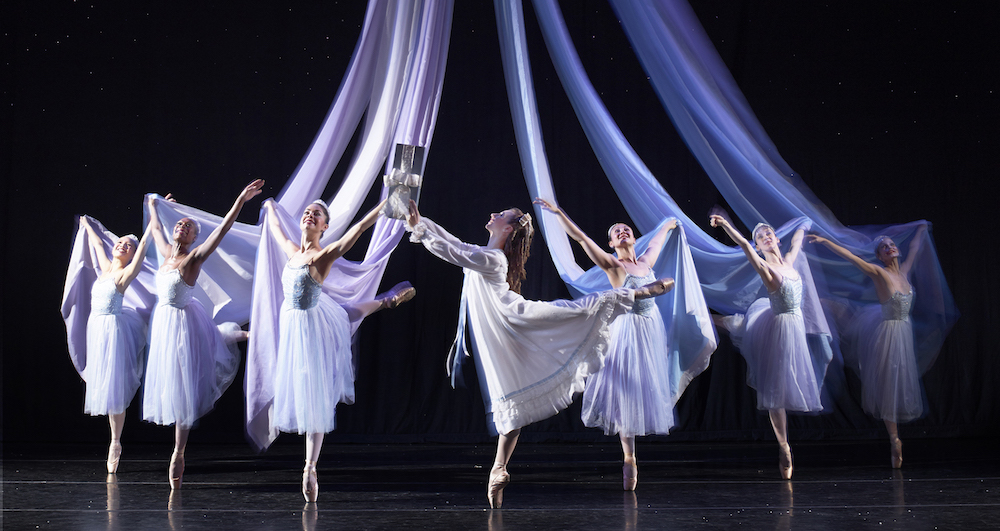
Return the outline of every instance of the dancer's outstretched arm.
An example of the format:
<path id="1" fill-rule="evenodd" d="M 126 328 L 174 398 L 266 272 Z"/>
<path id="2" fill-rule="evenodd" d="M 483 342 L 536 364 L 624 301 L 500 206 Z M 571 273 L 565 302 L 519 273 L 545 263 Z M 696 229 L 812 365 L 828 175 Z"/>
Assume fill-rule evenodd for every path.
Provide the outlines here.
<path id="1" fill-rule="evenodd" d="M 265 207 L 268 211 L 268 227 L 272 236 L 278 243 L 280 248 L 285 252 L 286 256 L 290 259 L 300 248 L 295 242 L 288 238 L 283 229 L 279 220 L 277 210 L 275 207 L 276 202 L 272 199 L 267 199 L 264 204 Z"/>
<path id="2" fill-rule="evenodd" d="M 357 223 L 349 228 L 342 237 L 328 245 L 312 259 L 312 263 L 318 270 L 322 278 L 326 277 L 330 270 L 334 261 L 342 256 L 351 249 L 358 240 L 362 233 L 374 225 L 382 208 L 387 200 L 383 200 L 371 210 Z"/>
<path id="3" fill-rule="evenodd" d="M 651 239 L 647 248 L 644 252 L 637 260 L 645 264 L 652 269 L 655 264 L 662 249 L 668 235 L 669 231 L 677 227 L 677 220 L 673 219 L 663 224 L 657 234 Z"/>
<path id="4" fill-rule="evenodd" d="M 617 262 L 613 255 L 603 250 L 602 247 L 595 242 L 581 230 L 577 224 L 570 219 L 563 209 L 542 198 L 536 198 L 533 203 L 540 206 L 556 215 L 560 224 L 568 236 L 579 243 L 592 262 L 607 273 L 611 270 L 619 268 Z"/>
<path id="5" fill-rule="evenodd" d="M 89 241 L 97 256 L 98 260 L 98 264 L 102 272 L 105 273 L 109 271 L 111 267 L 111 263 L 105 250 L 103 241 L 92 226 L 86 216 L 80 216 L 80 224 L 84 227 L 88 234 Z"/>
<path id="6" fill-rule="evenodd" d="M 257 179 L 246 186 L 238 196 L 230 210 L 223 219 L 223 221 L 207 238 L 205 242 L 195 248 L 191 254 L 191 265 L 198 267 L 216 250 L 225 235 L 233 225 L 241 210 L 244 204 L 250 199 L 261 193 L 264 182 L 262 179 Z"/>

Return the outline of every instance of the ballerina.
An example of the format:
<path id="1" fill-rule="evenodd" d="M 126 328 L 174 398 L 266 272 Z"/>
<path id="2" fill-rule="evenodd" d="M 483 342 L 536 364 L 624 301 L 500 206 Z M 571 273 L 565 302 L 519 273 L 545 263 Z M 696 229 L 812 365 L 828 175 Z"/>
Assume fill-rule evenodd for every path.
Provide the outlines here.
<path id="1" fill-rule="evenodd" d="M 744 252 L 753 269 L 758 273 L 768 291 L 768 297 L 759 299 L 750 305 L 740 325 L 734 326 L 728 320 L 723 324 L 732 331 L 739 329 L 735 336 L 744 335 L 738 345 L 747 363 L 747 381 L 757 392 L 757 408 L 768 411 L 771 424 L 779 445 L 779 470 L 783 479 L 791 479 L 793 467 L 791 450 L 787 440 L 787 410 L 803 412 L 817 412 L 823 409 L 820 394 L 822 378 L 817 378 L 810 355 L 801 307 L 803 292 L 803 280 L 793 265 L 799 255 L 806 227 L 801 225 L 793 234 L 788 252 L 782 255 L 779 246 L 780 242 L 771 225 L 760 223 L 753 229 L 752 237 L 761 256 L 722 214 L 710 214 L 710 224 L 714 227 L 721 227 Z"/>
<path id="2" fill-rule="evenodd" d="M 98 260 L 101 273 L 91 288 L 91 310 L 87 324 L 86 339 L 87 363 L 81 374 L 86 384 L 84 412 L 94 416 L 107 415 L 111 433 L 107 462 L 107 473 L 116 473 L 122 452 L 121 437 L 125 420 L 125 412 L 135 395 L 141 382 L 146 342 L 146 324 L 134 309 L 123 306 L 124 293 L 140 272 L 149 241 L 150 225 L 139 241 L 131 234 L 118 239 L 113 248 L 111 258 L 107 256 L 103 241 L 85 216 L 80 216 L 80 224 L 87 232 L 89 241 Z"/>
<path id="3" fill-rule="evenodd" d="M 637 465 L 635 455 L 635 437 L 650 434 L 667 434 L 674 425 L 674 401 L 669 384 L 671 365 L 668 361 L 667 333 L 658 309 L 651 299 L 635 304 L 629 312 L 615 320 L 611 327 L 610 347 L 600 371 L 588 378 L 583 397 L 582 419 L 587 427 L 601 427 L 607 435 L 618 434 L 623 452 L 623 489 L 629 491 L 634 490 L 637 483 Z M 609 245 L 615 254 L 606 252 L 574 223 L 562 209 L 541 198 L 537 198 L 533 203 L 555 214 L 565 232 L 580 244 L 590 259 L 603 270 L 614 288 L 635 288 L 655 280 L 653 269 L 669 232 L 677 226 L 676 220 L 670 220 L 662 225 L 643 254 L 637 257 L 635 250 L 636 239 L 630 226 L 616 222 L 608 231 Z"/>
<path id="4" fill-rule="evenodd" d="M 412 242 L 421 243 L 433 254 L 446 261 L 464 268 L 465 276 L 458 334 L 451 353 L 458 361 L 466 354 L 464 336 L 466 316 L 471 329 L 477 369 L 491 428 L 499 435 L 495 460 L 489 476 L 487 496 L 491 508 L 501 508 L 504 488 L 511 482 L 507 467 L 523 426 L 549 417 L 568 407 L 574 394 L 583 390 L 585 378 L 599 369 L 608 340 L 611 321 L 631 308 L 635 300 L 660 295 L 668 290 L 671 281 L 659 280 L 635 290 L 619 289 L 593 294 L 571 301 L 542 302 L 526 300 L 519 294 L 533 233 L 530 215 L 515 208 L 492 214 L 486 228 L 491 237 L 485 247 L 463 243 L 429 219 L 421 217 L 415 203 L 410 201 L 408 223 Z"/>
<path id="5" fill-rule="evenodd" d="M 200 245 L 194 246 L 200 231 L 200 224 L 192 218 L 182 218 L 174 225 L 171 242 L 166 239 L 157 212 L 157 200 L 151 195 L 148 202 L 152 232 L 163 261 L 156 275 L 157 303 L 150 322 L 150 348 L 143 395 L 143 419 L 161 425 L 175 425 L 175 445 L 170 461 L 168 479 L 172 490 L 181 487 L 184 469 L 184 454 L 190 430 L 198 419 L 208 413 L 232 381 L 239 364 L 238 351 L 231 350 L 222 334 L 193 294 L 203 264 L 215 250 L 235 221 L 246 201 L 261 193 L 264 180 L 257 179 L 246 186 L 220 224 Z"/>
<path id="6" fill-rule="evenodd" d="M 894 241 L 887 236 L 879 236 L 874 241 L 875 256 L 883 266 L 869 263 L 838 244 L 818 235 L 808 235 L 809 242 L 823 244 L 854 265 L 873 280 L 879 303 L 858 313 L 849 331 L 855 340 L 862 383 L 862 404 L 865 411 L 885 423 L 891 446 L 891 467 L 898 469 L 902 464 L 902 443 L 898 435 L 897 423 L 919 418 L 923 413 L 923 404 L 916 358 L 910 312 L 915 295 L 909 277 L 926 225 L 920 225 L 910 245 L 906 260 L 900 263 L 900 253 Z"/>
<path id="7" fill-rule="evenodd" d="M 341 306 L 322 290 L 324 280 L 329 275 L 334 262 L 352 248 L 362 234 L 376 222 L 384 201 L 370 211 L 338 240 L 323 247 L 319 238 L 329 226 L 330 215 L 326 204 L 318 199 L 305 208 L 299 223 L 301 234 L 298 244 L 288 238 L 280 224 L 274 202 L 270 200 L 264 203 L 268 211 L 268 225 L 270 233 L 288 259 L 280 278 L 285 298 L 280 313 L 275 370 L 273 374 L 273 411 L 270 422 L 272 430 L 304 434 L 306 442 L 302 487 L 302 494 L 307 502 L 315 502 L 318 495 L 316 467 L 324 435 L 335 428 L 336 406 L 340 403 L 354 403 L 354 372 L 352 362 L 350 316 L 359 319 L 383 308 L 393 308 L 415 296 L 415 289 L 406 281 L 371 300 Z"/>

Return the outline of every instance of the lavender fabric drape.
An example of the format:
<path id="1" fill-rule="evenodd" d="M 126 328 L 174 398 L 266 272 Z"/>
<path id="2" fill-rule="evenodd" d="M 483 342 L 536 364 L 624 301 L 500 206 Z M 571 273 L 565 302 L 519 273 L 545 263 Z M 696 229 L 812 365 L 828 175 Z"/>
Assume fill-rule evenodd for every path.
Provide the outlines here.
<path id="1" fill-rule="evenodd" d="M 656 300 L 667 330 L 672 361 L 676 364 L 670 388 L 675 400 L 679 397 L 687 383 L 706 368 L 717 345 L 717 339 L 694 266 L 687 240 L 687 227 L 697 227 L 678 210 L 674 215 L 650 201 L 644 218 L 633 217 L 641 230 L 648 234 L 637 242 L 637 252 L 642 253 L 659 223 L 670 216 L 682 220 L 681 229 L 672 232 L 653 271 L 659 277 L 669 276 L 675 279 L 675 289 Z M 523 15 L 519 1 L 495 0 L 502 56 L 518 147 L 529 193 L 556 201 L 541 134 L 523 27 Z M 564 281 L 575 295 L 605 290 L 611 287 L 606 275 L 596 265 L 586 272 L 575 263 L 570 242 L 554 215 L 536 206 L 535 211 L 551 255 Z"/>
<path id="2" fill-rule="evenodd" d="M 338 192 L 330 201 L 331 224 L 321 241 L 326 245 L 338 238 L 350 224 L 386 160 L 391 168 L 392 147 L 398 142 L 430 148 L 446 66 L 453 2 L 449 0 L 428 0 L 420 2 L 388 2 L 373 0 L 347 77 L 320 132 L 295 175 L 280 195 L 277 211 L 286 234 L 294 240 L 299 233 L 298 213 L 318 196 L 304 195 L 322 190 L 336 161 L 356 128 L 357 122 L 336 123 L 359 105 L 356 98 L 369 108 L 358 151 Z M 283 298 L 280 275 L 287 258 L 267 233 L 260 238 L 253 283 L 252 323 L 245 382 L 247 439 L 258 449 L 266 449 L 278 434 L 270 425 L 270 411 L 273 401 L 273 369 L 276 363 L 279 311 Z M 374 298 L 390 254 L 401 237 L 404 227 L 403 222 L 382 217 L 376 222 L 364 261 L 357 263 L 342 259 L 336 261 L 322 288 L 340 305 Z M 350 323 L 353 334 L 361 323 L 359 317 Z M 355 84 L 368 87 L 368 93 L 356 89 Z M 261 220 L 266 228 L 267 214 L 263 210 Z"/>
<path id="3" fill-rule="evenodd" d="M 749 226 L 764 221 L 776 225 L 802 215 L 814 220 L 814 230 L 868 260 L 873 259 L 872 238 L 881 234 L 891 236 L 902 250 L 907 248 L 919 222 L 875 227 L 845 227 L 784 161 L 760 124 L 688 4 L 682 0 L 609 0 L 652 84 L 679 133 L 737 215 Z M 924 371 L 932 364 L 943 340 L 958 314 L 928 231 L 916 260 L 911 280 L 918 294 L 913 311 L 919 364 Z M 850 295 L 855 303 L 877 302 L 870 282 L 853 267 L 842 260 L 833 260 L 825 250 L 818 251 L 810 246 L 805 250 L 815 264 L 817 255 L 832 296 Z"/>

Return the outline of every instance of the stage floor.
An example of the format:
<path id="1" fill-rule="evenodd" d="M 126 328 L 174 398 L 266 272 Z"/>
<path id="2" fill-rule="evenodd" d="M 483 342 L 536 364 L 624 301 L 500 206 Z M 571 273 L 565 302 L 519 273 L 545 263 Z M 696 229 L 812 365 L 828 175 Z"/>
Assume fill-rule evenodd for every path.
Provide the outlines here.
<path id="1" fill-rule="evenodd" d="M 890 470 L 888 442 L 794 442 L 795 470 L 792 482 L 778 479 L 776 443 L 638 443 L 639 483 L 635 493 L 622 492 L 620 447 L 609 437 L 607 444 L 521 443 L 509 468 L 512 475 L 502 510 L 489 511 L 484 489 L 494 449 L 491 445 L 405 444 L 392 445 L 326 444 L 319 466 L 319 503 L 305 504 L 300 493 L 302 449 L 299 445 L 278 445 L 262 456 L 253 455 L 246 446 L 189 445 L 183 489 L 172 494 L 166 480 L 170 445 L 126 445 L 117 476 L 104 472 L 106 446 L 5 446 L 2 468 L 2 525 L 4 529 L 340 529 L 641 529 L 721 528 L 726 529 L 983 529 L 1000 527 L 1000 462 L 997 439 L 905 439 L 903 470 Z"/>

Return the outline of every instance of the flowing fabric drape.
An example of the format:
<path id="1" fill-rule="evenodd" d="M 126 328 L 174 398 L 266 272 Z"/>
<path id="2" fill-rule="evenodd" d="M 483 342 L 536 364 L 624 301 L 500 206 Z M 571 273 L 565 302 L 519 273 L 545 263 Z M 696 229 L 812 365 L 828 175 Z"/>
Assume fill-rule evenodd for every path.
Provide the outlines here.
<path id="1" fill-rule="evenodd" d="M 654 268 L 657 277 L 669 276 L 675 278 L 675 289 L 656 300 L 667 329 L 671 359 L 676 365 L 670 385 L 675 401 L 689 381 L 707 367 L 712 353 L 717 345 L 717 339 L 694 266 L 687 240 L 686 227 L 697 227 L 685 217 L 658 211 L 654 202 L 647 211 L 649 215 L 641 220 L 633 216 L 640 229 L 648 234 L 637 241 L 636 253 L 643 252 L 658 225 L 668 217 L 676 217 L 682 221 L 681 229 L 672 232 Z M 502 56 L 518 147 L 529 193 L 556 201 L 541 134 L 523 26 L 523 15 L 520 2 L 496 0 L 495 4 Z M 610 289 L 610 283 L 602 270 L 595 266 L 585 272 L 574 260 L 570 242 L 554 215 L 536 206 L 535 210 L 552 258 L 563 280 L 575 295 Z M 663 197 L 670 198 L 660 189 Z"/>
<path id="2" fill-rule="evenodd" d="M 336 123 L 349 114 L 359 119 L 356 102 L 345 102 L 341 99 L 363 99 L 369 110 L 357 154 L 337 194 L 330 201 L 331 224 L 321 241 L 326 245 L 340 236 L 354 217 L 395 144 L 400 143 L 430 147 L 446 66 L 453 2 L 430 0 L 421 2 L 373 2 L 346 80 L 315 142 L 278 200 L 277 211 L 285 234 L 295 240 L 300 232 L 297 215 L 313 200 L 329 179 L 329 173 L 358 123 Z M 268 233 L 261 237 L 255 267 L 251 333 L 245 382 L 247 437 L 257 449 L 266 449 L 278 434 L 270 425 L 278 335 L 278 317 L 283 298 L 280 276 L 287 257 Z M 390 254 L 405 229 L 401 221 L 379 217 L 363 262 L 357 263 L 342 259 L 335 261 L 322 289 L 341 305 L 374 298 Z M 370 88 L 369 94 L 354 90 L 353 82 Z M 362 322 L 356 317 L 351 323 L 352 334 Z M 266 231 L 268 221 L 265 209 L 260 220 Z M 369 71 L 372 80 L 363 77 Z"/>
<path id="3" fill-rule="evenodd" d="M 807 216 L 814 221 L 813 230 L 833 240 L 865 259 L 873 259 L 872 238 L 881 234 L 891 236 L 902 250 L 907 248 L 920 222 L 874 227 L 845 227 L 782 158 L 752 111 L 687 2 L 680 0 L 609 0 L 655 90 L 681 136 L 734 211 L 748 227 L 762 221 L 777 225 L 799 216 Z M 958 314 L 928 230 L 923 237 L 911 280 L 918 294 L 913 315 L 917 340 L 917 361 L 924 371 L 932 364 L 944 338 Z M 830 260 L 831 253 L 810 247 L 805 250 L 815 264 L 817 255 L 832 297 L 855 297 L 853 303 L 877 302 L 870 282 L 851 265 L 839 259 Z M 537 6 L 551 1 L 537 0 Z"/>

